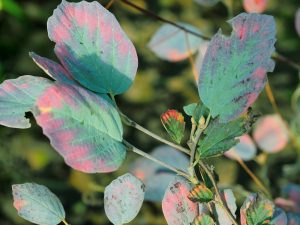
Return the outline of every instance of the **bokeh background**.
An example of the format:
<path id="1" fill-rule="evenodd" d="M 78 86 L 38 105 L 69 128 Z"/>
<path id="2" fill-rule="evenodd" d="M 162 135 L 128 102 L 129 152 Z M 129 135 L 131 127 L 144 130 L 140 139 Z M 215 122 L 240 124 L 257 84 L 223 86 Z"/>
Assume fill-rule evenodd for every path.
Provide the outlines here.
<path id="1" fill-rule="evenodd" d="M 33 182 L 46 185 L 60 198 L 64 205 L 69 223 L 76 225 L 99 224 L 109 224 L 104 213 L 102 188 L 109 184 L 114 178 L 127 172 L 131 162 L 137 157 L 129 152 L 125 163 L 120 170 L 111 174 L 99 174 L 89 175 L 74 171 L 65 165 L 62 158 L 51 147 L 47 138 L 42 135 L 42 131 L 32 118 L 32 128 L 25 130 L 20 130 L 0 127 L 0 225 L 21 224 L 30 224 L 18 216 L 12 205 L 11 185 L 16 183 Z M 182 111 L 183 106 L 199 100 L 198 94 L 188 60 L 177 63 L 166 62 L 156 57 L 147 47 L 147 43 L 156 30 L 162 23 L 116 1 L 110 9 L 114 13 L 124 29 L 133 42 L 137 50 L 139 58 L 139 64 L 138 73 L 134 84 L 128 92 L 116 98 L 120 108 L 134 120 L 163 137 L 168 138 L 160 122 L 160 115 L 170 107 Z M 53 44 L 47 37 L 46 22 L 61 0 L 46 1 L 38 0 L 0 0 L 0 81 L 13 78 L 27 74 L 39 76 L 45 76 L 44 72 L 37 67 L 28 55 L 28 51 L 33 51 L 43 56 L 54 59 Z M 133 0 L 137 4 L 175 22 L 186 22 L 198 27 L 206 36 L 211 36 L 221 27 L 225 33 L 230 33 L 230 28 L 226 21 L 230 18 L 229 13 L 236 15 L 244 11 L 240 0 L 226 0 L 211 7 L 204 7 L 190 0 Z M 246 163 L 256 173 L 270 189 L 274 197 L 281 196 L 281 187 L 288 182 L 300 183 L 298 156 L 300 151 L 290 144 L 283 152 L 272 154 L 260 153 L 256 159 Z M 269 0 L 266 13 L 275 16 L 277 28 L 277 39 L 276 48 L 278 52 L 295 61 L 300 63 L 300 38 L 296 33 L 294 21 L 296 11 L 300 6 L 299 0 Z M 269 80 L 280 110 L 287 121 L 297 127 L 300 116 L 291 107 L 291 98 L 299 83 L 299 75 L 297 70 L 282 62 L 277 62 L 275 71 L 269 75 Z M 237 163 L 224 157 L 210 160 L 215 166 L 220 178 L 220 184 L 225 187 L 230 187 L 234 189 L 239 204 L 248 191 L 257 191 L 256 187 L 248 176 Z M 144 203 L 142 209 L 137 218 L 130 224 L 167 224 L 162 216 L 160 204 L 150 203 Z M 125 127 L 125 137 L 137 146 L 146 151 L 150 151 L 160 143 L 132 129 Z M 254 106 L 255 110 L 262 114 L 275 113 L 264 91 Z M 108 4 L 107 0 L 99 0 L 104 5 Z M 191 126 L 187 119 L 187 127 Z"/>

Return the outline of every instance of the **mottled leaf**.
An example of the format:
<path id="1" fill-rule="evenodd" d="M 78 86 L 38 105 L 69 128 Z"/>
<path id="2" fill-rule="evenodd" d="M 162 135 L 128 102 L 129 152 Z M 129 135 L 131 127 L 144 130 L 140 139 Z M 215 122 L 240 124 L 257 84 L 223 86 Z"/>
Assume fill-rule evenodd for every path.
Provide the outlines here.
<path id="1" fill-rule="evenodd" d="M 144 184 L 137 178 L 129 173 L 119 177 L 113 181 L 105 188 L 104 197 L 104 206 L 105 212 L 110 221 L 115 225 L 121 225 L 125 223 L 128 223 L 135 218 L 139 211 L 142 205 L 144 198 Z"/>
<path id="2" fill-rule="evenodd" d="M 193 0 L 196 2 L 201 5 L 206 6 L 212 6 L 216 4 L 216 3 L 220 1 L 221 0 Z"/>
<path id="3" fill-rule="evenodd" d="M 198 148 L 199 156 L 200 158 L 204 157 L 208 157 L 217 155 L 222 154 L 238 143 L 238 139 L 235 138 L 240 136 L 246 132 L 246 128 L 245 128 L 247 121 L 242 117 L 238 118 L 238 119 L 231 121 L 227 123 L 219 123 L 219 119 L 215 119 L 210 122 L 209 126 L 205 129 L 204 134 L 204 138 L 200 140 Z"/>
<path id="4" fill-rule="evenodd" d="M 110 172 L 118 169 L 125 157 L 126 153 L 125 147 L 121 144 L 123 131 L 119 115 L 112 102 L 104 95 L 97 95 L 78 86 L 65 84 L 56 84 L 46 90 L 42 96 L 38 99 L 36 109 L 34 113 L 38 124 L 43 128 L 43 132 L 50 140 L 51 144 L 64 158 L 66 163 L 73 168 L 87 173 L 104 172 Z"/>
<path id="5" fill-rule="evenodd" d="M 168 24 L 164 24 L 158 29 L 152 37 L 149 43 L 148 42 L 148 47 L 159 57 L 168 61 L 175 62 L 183 60 L 188 58 L 189 54 L 192 54 L 196 52 L 198 48 L 202 41 L 202 39 L 194 35 L 188 33 L 172 25 Z M 202 34 L 197 28 L 191 25 L 184 23 L 177 23 L 180 25 L 196 33 Z"/>
<path id="6" fill-rule="evenodd" d="M 36 224 L 51 225 L 58 225 L 61 221 L 65 219 L 65 212 L 63 207 L 60 201 L 47 187 L 33 183 L 25 183 L 23 184 L 18 184 L 12 185 L 12 189 L 14 201 L 14 207 L 17 209 L 19 216 L 31 222 Z"/>
<path id="7" fill-rule="evenodd" d="M 191 201 L 187 197 L 191 189 L 190 183 L 186 179 L 176 176 L 171 182 L 168 187 L 166 191 L 163 199 L 162 204 L 163 213 L 168 225 L 183 225 L 192 223 L 195 218 L 198 214 L 198 204 Z"/>
<path id="8" fill-rule="evenodd" d="M 213 225 L 215 224 L 212 218 L 208 215 L 203 214 L 201 215 L 200 213 L 200 215 L 196 217 L 192 224 L 193 225 Z"/>
<path id="9" fill-rule="evenodd" d="M 209 201 L 213 200 L 213 192 L 203 184 L 198 184 L 200 185 L 196 185 L 190 192 L 188 196 L 189 199 L 194 202 L 211 202 Z"/>
<path id="10" fill-rule="evenodd" d="M 39 67 L 48 75 L 55 80 L 60 81 L 64 83 L 67 83 L 74 84 L 75 82 L 72 78 L 70 74 L 59 64 L 51 60 L 44 57 L 42 57 L 33 52 L 30 52 L 29 54 L 30 56 Z"/>
<path id="11" fill-rule="evenodd" d="M 46 88 L 51 86 L 52 82 L 49 80 L 41 77 L 37 77 L 26 75 L 20 77 L 16 79 L 12 79 L 4 81 L 0 86 L 0 124 L 8 127 L 19 128 L 29 128 L 30 124 L 29 119 L 25 118 L 25 113 L 31 111 L 37 98 L 43 93 Z"/>
<path id="12" fill-rule="evenodd" d="M 77 81 L 85 87 L 95 92 L 119 94 L 124 92 L 129 88 L 132 83 L 136 73 L 138 62 L 136 51 L 132 43 L 122 29 L 114 16 L 96 1 L 90 3 L 83 1 L 76 3 L 69 3 L 63 0 L 48 21 L 47 25 L 49 38 L 56 43 L 55 48 L 55 53 L 65 68 L 72 76 Z"/>
<path id="13" fill-rule="evenodd" d="M 257 121 L 254 127 L 253 136 L 254 139 L 261 150 L 271 153 L 274 153 L 280 151 L 284 149 L 288 143 L 289 137 L 288 130 L 285 124 L 282 119 L 278 115 L 274 114 L 275 115 L 268 115 L 261 118 Z"/>
<path id="14" fill-rule="evenodd" d="M 140 179 L 142 180 L 145 185 L 145 200 L 157 202 L 162 201 L 165 191 L 170 183 L 176 175 L 174 172 L 159 165 L 143 157 L 136 159 L 132 165 L 130 169 L 131 172 Z M 168 146 L 159 146 L 153 150 L 150 154 L 154 157 L 170 165 L 177 167 L 183 171 L 187 172 L 187 168 L 189 164 L 187 157 L 183 153 L 179 152 Z"/>
<path id="15" fill-rule="evenodd" d="M 268 0 L 243 0 L 243 6 L 246 12 L 251 13 L 260 13 L 264 12 L 267 6 Z"/>
<path id="16" fill-rule="evenodd" d="M 236 217 L 235 213 L 236 213 L 237 208 L 236 201 L 235 197 L 231 189 L 225 189 L 221 191 L 221 196 L 223 199 L 225 203 L 226 201 L 227 206 L 234 217 Z M 224 210 L 222 206 L 219 205 L 221 204 L 215 204 L 214 207 L 214 211 L 216 215 L 216 221 L 218 225 L 231 225 L 232 223 L 226 212 Z"/>
<path id="17" fill-rule="evenodd" d="M 213 118 L 219 115 L 221 122 L 227 122 L 238 117 L 241 113 L 245 112 L 248 108 L 256 99 L 259 94 L 263 89 L 267 80 L 266 73 L 274 70 L 274 62 L 270 59 L 271 55 L 274 50 L 275 36 L 275 25 L 274 18 L 271 16 L 256 14 L 250 14 L 242 13 L 229 21 L 233 28 L 233 30 L 230 37 L 225 37 L 219 32 L 214 36 L 210 42 L 204 58 L 202 68 L 199 75 L 198 84 L 199 95 L 202 101 L 209 109 Z"/>
<path id="18" fill-rule="evenodd" d="M 236 155 L 237 156 L 243 160 L 246 161 L 252 160 L 256 155 L 257 151 L 255 144 L 252 139 L 248 134 L 244 134 L 244 135 L 238 138 L 239 139 L 239 143 L 233 147 L 228 151 L 224 153 L 224 155 L 232 159 L 236 159 Z"/>
<path id="19" fill-rule="evenodd" d="M 299 36 L 300 36 L 300 8 L 298 8 L 298 9 L 295 16 L 295 24 L 296 30 Z"/>

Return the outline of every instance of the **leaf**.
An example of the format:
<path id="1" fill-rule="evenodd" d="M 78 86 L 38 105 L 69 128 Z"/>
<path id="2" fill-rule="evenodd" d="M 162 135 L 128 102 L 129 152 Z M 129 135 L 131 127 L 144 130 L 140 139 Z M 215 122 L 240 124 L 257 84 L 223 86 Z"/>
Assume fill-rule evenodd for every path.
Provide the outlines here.
<path id="1" fill-rule="evenodd" d="M 56 149 L 58 153 L 64 157 L 66 163 L 75 169 L 86 173 L 107 172 L 115 171 L 120 166 L 124 159 L 126 154 L 125 148 L 121 142 L 123 133 L 121 121 L 119 115 L 112 102 L 108 99 L 106 95 L 97 95 L 78 86 L 63 84 L 56 84 L 46 90 L 42 96 L 37 101 L 37 106 L 34 114 L 38 123 L 43 129 L 44 134 L 49 138 L 52 146 Z"/>
<path id="2" fill-rule="evenodd" d="M 221 0 L 193 0 L 196 2 L 201 5 L 206 6 L 212 6 L 216 4 L 216 3 L 220 1 Z"/>
<path id="3" fill-rule="evenodd" d="M 288 129 L 285 124 L 279 116 L 275 114 L 271 115 L 268 115 L 261 118 L 257 121 L 254 127 L 253 133 L 253 137 L 260 149 L 266 152 L 271 153 L 275 153 L 280 151 L 284 149 L 288 143 L 289 138 Z"/>
<path id="4" fill-rule="evenodd" d="M 189 54 L 195 53 L 202 42 L 202 39 L 194 35 L 188 33 L 172 25 L 168 24 L 164 24 L 158 29 L 152 37 L 148 45 L 151 51 L 156 54 L 159 58 L 173 62 L 181 61 L 189 57 Z M 195 27 L 191 25 L 184 23 L 178 23 L 178 24 L 196 33 L 201 34 L 201 32 Z"/>
<path id="5" fill-rule="evenodd" d="M 166 191 L 163 199 L 162 204 L 163 213 L 168 225 L 179 225 L 188 224 L 192 223 L 195 218 L 198 214 L 198 205 L 189 200 L 187 197 L 191 189 L 191 185 L 189 184 L 187 180 L 181 177 L 175 177 L 171 182 L 168 187 Z"/>
<path id="6" fill-rule="evenodd" d="M 36 224 L 50 225 L 54 225 L 58 224 L 65 219 L 65 212 L 63 207 L 60 201 L 47 187 L 33 183 L 25 183 L 23 184 L 18 184 L 12 185 L 12 189 L 14 201 L 14 206 L 17 210 L 19 215 L 26 220 Z"/>
<path id="7" fill-rule="evenodd" d="M 115 225 L 121 225 L 125 223 L 128 223 L 135 218 L 139 211 L 142 205 L 144 198 L 145 187 L 143 183 L 138 179 L 134 176 L 128 173 L 119 177 L 113 181 L 105 188 L 104 197 L 104 206 L 105 212 L 110 221 Z"/>
<path id="8" fill-rule="evenodd" d="M 174 172 L 161 166 L 160 165 L 142 157 L 139 157 L 132 165 L 129 171 L 137 177 L 142 180 L 145 185 L 145 200 L 156 202 L 162 201 L 165 191 L 170 183 L 176 175 Z M 155 148 L 150 154 L 152 156 L 172 166 L 176 166 L 180 170 L 187 172 L 187 168 L 189 164 L 189 161 L 185 155 L 168 146 L 163 145 Z"/>
<path id="9" fill-rule="evenodd" d="M 268 0 L 243 0 L 243 8 L 244 8 L 246 12 L 251 13 L 261 13 L 265 11 L 267 6 Z"/>
<path id="10" fill-rule="evenodd" d="M 298 9 L 295 16 L 295 24 L 296 30 L 299 36 L 300 36 L 300 8 L 298 8 Z"/>
<path id="11" fill-rule="evenodd" d="M 197 124 L 198 124 L 202 116 L 205 117 L 207 117 L 209 113 L 209 111 L 205 106 L 205 105 L 198 103 L 193 103 L 183 107 L 184 111 L 188 116 L 192 116 Z"/>
<path id="12" fill-rule="evenodd" d="M 283 187 L 283 188 L 282 192 L 284 196 L 298 204 L 300 208 L 300 185 L 295 184 L 291 183 L 290 183 Z"/>
<path id="13" fill-rule="evenodd" d="M 238 138 L 239 139 L 239 143 L 233 147 L 228 151 L 224 153 L 225 156 L 232 159 L 236 159 L 236 155 L 244 161 L 248 161 L 251 160 L 256 156 L 257 150 L 255 144 L 252 139 L 248 134 L 244 134 L 244 135 Z"/>
<path id="14" fill-rule="evenodd" d="M 288 220 L 288 225 L 299 225 L 300 223 L 300 215 L 295 213 L 288 212 L 287 214 Z"/>
<path id="15" fill-rule="evenodd" d="M 164 127 L 168 133 L 171 138 L 177 143 L 180 144 L 181 141 L 184 136 L 185 126 L 184 118 L 182 114 L 177 111 L 172 109 L 173 110 L 168 110 L 164 113 L 161 116 L 161 121 Z"/>
<path id="16" fill-rule="evenodd" d="M 221 191 L 221 196 L 224 201 L 225 203 L 226 201 L 227 206 L 232 214 L 236 219 L 236 215 L 235 214 L 237 209 L 236 200 L 234 195 L 231 189 L 225 189 Z M 216 214 L 215 218 L 217 219 L 217 224 L 222 225 L 231 225 L 232 223 L 230 219 L 227 215 L 223 208 L 223 207 L 218 204 L 215 204 L 214 207 L 214 213 Z"/>
<path id="17" fill-rule="evenodd" d="M 194 202 L 211 202 L 209 201 L 213 200 L 213 192 L 203 184 L 198 184 L 200 185 L 196 185 L 190 192 L 188 196 L 189 199 Z"/>
<path id="18" fill-rule="evenodd" d="M 20 77 L 16 79 L 12 79 L 4 81 L 0 86 L 0 124 L 8 127 L 19 128 L 28 128 L 31 126 L 29 120 L 30 119 L 25 118 L 25 113 L 31 111 L 37 98 L 42 94 L 47 87 L 50 87 L 52 82 L 47 79 L 40 77 L 36 77 L 28 75 Z"/>
<path id="19" fill-rule="evenodd" d="M 47 25 L 49 38 L 56 43 L 55 48 L 55 53 L 65 68 L 72 76 L 78 82 L 85 87 L 95 92 L 119 94 L 125 92 L 131 85 L 134 79 L 138 65 L 138 61 L 136 51 L 132 43 L 122 29 L 114 16 L 96 1 L 90 3 L 83 1 L 76 3 L 70 3 L 63 0 L 48 21 Z"/>
<path id="20" fill-rule="evenodd" d="M 257 98 L 259 94 L 263 89 L 267 80 L 266 73 L 274 70 L 274 62 L 270 59 L 271 55 L 274 50 L 275 36 L 275 25 L 274 18 L 271 16 L 256 14 L 250 14 L 242 13 L 228 22 L 234 27 L 230 37 L 225 37 L 219 32 L 214 36 L 210 42 L 204 58 L 202 68 L 199 75 L 198 85 L 198 89 L 201 100 L 210 110 L 212 117 L 220 116 L 220 122 L 227 122 L 236 118 L 247 110 Z"/>
<path id="21" fill-rule="evenodd" d="M 0 11 L 3 10 L 7 12 L 13 16 L 18 18 L 21 19 L 23 18 L 24 14 L 23 8 L 20 5 L 20 3 L 18 3 L 14 0 L 1 0 L 0 3 Z"/>
<path id="22" fill-rule="evenodd" d="M 241 219 L 241 225 L 258 225 L 269 224 L 274 212 L 274 204 L 269 200 L 265 198 L 260 194 L 250 194 L 246 199 L 242 206 L 240 211 Z"/>
<path id="23" fill-rule="evenodd" d="M 215 224 L 212 218 L 208 215 L 203 214 L 198 216 L 197 216 L 193 222 L 192 225 L 213 225 Z"/>
<path id="24" fill-rule="evenodd" d="M 198 54 L 196 59 L 195 62 L 196 71 L 200 72 L 203 64 L 204 57 L 208 47 L 209 43 L 209 41 L 204 41 L 200 46 L 198 50 Z M 194 75 L 196 76 L 195 79 L 198 83 L 199 76 Z"/>
<path id="25" fill-rule="evenodd" d="M 238 119 L 231 121 L 227 123 L 220 123 L 219 119 L 215 119 L 210 122 L 208 126 L 204 131 L 205 137 L 201 140 L 200 140 L 198 148 L 199 156 L 201 158 L 209 157 L 217 155 L 222 154 L 238 143 L 238 139 L 235 138 L 240 136 L 246 132 L 246 125 L 247 121 L 242 117 L 238 118 Z"/>
<path id="26" fill-rule="evenodd" d="M 29 55 L 40 68 L 45 71 L 45 73 L 55 80 L 65 83 L 73 84 L 77 84 L 76 83 L 72 78 L 70 74 L 59 64 L 51 60 L 44 57 L 42 57 L 33 52 L 30 52 Z"/>
<path id="27" fill-rule="evenodd" d="M 270 224 L 275 225 L 287 225 L 288 223 L 287 216 L 285 212 L 280 208 L 279 207 L 275 207 L 275 209 L 272 220 L 271 220 Z"/>

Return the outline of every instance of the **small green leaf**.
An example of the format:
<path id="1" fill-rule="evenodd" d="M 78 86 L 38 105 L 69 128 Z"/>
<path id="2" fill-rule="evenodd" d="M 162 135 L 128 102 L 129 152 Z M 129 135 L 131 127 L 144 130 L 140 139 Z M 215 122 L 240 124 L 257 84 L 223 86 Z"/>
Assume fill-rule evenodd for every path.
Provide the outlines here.
<path id="1" fill-rule="evenodd" d="M 167 110 L 166 112 L 161 115 L 161 121 L 164 127 L 172 139 L 179 144 L 184 136 L 185 126 L 184 118 L 182 114 L 175 110 Z"/>
<path id="2" fill-rule="evenodd" d="M 203 104 L 197 103 L 193 103 L 183 107 L 185 113 L 189 116 L 193 117 L 196 123 L 198 124 L 201 117 L 207 117 L 209 113 L 209 109 Z"/>
<path id="3" fill-rule="evenodd" d="M 198 184 L 200 185 L 195 186 L 190 192 L 188 196 L 189 199 L 194 202 L 210 202 L 213 198 L 213 192 L 203 184 Z"/>
<path id="4" fill-rule="evenodd" d="M 215 224 L 213 220 L 210 216 L 203 214 L 201 215 L 200 215 L 197 217 L 195 219 L 192 224 L 193 225 L 213 225 Z"/>
<path id="5" fill-rule="evenodd" d="M 211 121 L 208 127 L 205 129 L 204 134 L 205 134 L 204 138 L 200 141 L 198 149 L 199 157 L 209 157 L 217 155 L 222 154 L 238 143 L 238 139 L 235 138 L 242 135 L 247 131 L 246 126 L 248 123 L 244 116 L 237 119 L 226 123 L 220 123 L 218 118 Z"/>
<path id="6" fill-rule="evenodd" d="M 33 183 L 26 183 L 22 184 L 18 184 L 12 185 L 12 189 L 14 201 L 14 207 L 17 209 L 19 216 L 31 222 L 36 224 L 51 225 L 56 225 L 65 219 L 65 212 L 63 207 L 60 201 L 47 187 Z"/>

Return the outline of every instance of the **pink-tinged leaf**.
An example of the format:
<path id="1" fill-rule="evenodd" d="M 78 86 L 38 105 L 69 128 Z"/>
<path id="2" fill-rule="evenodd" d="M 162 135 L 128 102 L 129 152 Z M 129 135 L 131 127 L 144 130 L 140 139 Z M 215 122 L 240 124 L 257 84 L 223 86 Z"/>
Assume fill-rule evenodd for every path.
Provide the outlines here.
<path id="1" fill-rule="evenodd" d="M 285 197 L 286 195 L 288 198 L 289 199 L 293 201 L 299 205 L 300 207 L 300 185 L 289 183 L 291 184 L 286 185 L 283 189 L 282 191 Z"/>
<path id="2" fill-rule="evenodd" d="M 115 225 L 121 225 L 125 223 L 128 223 L 135 218 L 139 211 L 142 205 L 144 198 L 145 187 L 143 183 L 137 178 L 129 173 L 119 177 L 115 180 L 109 185 L 105 188 L 104 197 L 104 206 L 105 212 L 110 221 Z"/>
<path id="3" fill-rule="evenodd" d="M 125 92 L 131 85 L 136 74 L 138 63 L 136 51 L 132 43 L 120 26 L 114 15 L 107 10 L 96 1 L 90 3 L 85 1 L 77 3 L 70 3 L 64 0 L 55 10 L 53 14 L 49 19 L 47 25 L 49 38 L 56 43 L 55 48 L 55 53 L 65 68 L 72 76 L 77 81 L 85 87 L 95 92 L 119 94 Z"/>
<path id="4" fill-rule="evenodd" d="M 177 176 L 171 182 L 168 187 L 166 191 L 163 199 L 162 204 L 163 213 L 168 225 L 183 225 L 192 223 L 198 214 L 198 204 L 191 201 L 187 197 L 192 187 L 189 182 L 185 179 Z"/>
<path id="5" fill-rule="evenodd" d="M 189 54 L 192 54 L 196 52 L 202 42 L 202 39 L 193 35 L 189 34 L 182 30 L 169 24 L 164 24 L 158 29 L 152 37 L 148 45 L 148 46 L 156 55 L 162 59 L 174 62 L 180 61 L 188 58 Z M 201 32 L 195 27 L 191 25 L 184 23 L 177 23 L 184 27 L 197 33 L 201 34 Z"/>
<path id="6" fill-rule="evenodd" d="M 275 153 L 284 149 L 288 143 L 289 137 L 288 130 L 285 124 L 282 120 L 278 115 L 274 114 L 275 115 L 268 115 L 261 118 L 256 122 L 253 133 L 253 137 L 255 141 L 261 150 L 271 153 Z"/>
<path id="7" fill-rule="evenodd" d="M 221 0 L 193 0 L 196 2 L 201 5 L 206 6 L 212 6 L 216 4 L 216 3 L 220 1 Z"/>
<path id="8" fill-rule="evenodd" d="M 298 9 L 295 16 L 295 24 L 296 30 L 299 36 L 300 36 L 300 8 L 298 8 Z"/>
<path id="9" fill-rule="evenodd" d="M 238 138 L 239 139 L 239 143 L 228 151 L 223 154 L 226 156 L 232 159 L 236 159 L 236 155 L 237 156 L 243 160 L 246 161 L 252 160 L 256 155 L 257 151 L 257 149 L 251 137 L 247 134 L 244 135 Z"/>
<path id="10" fill-rule="evenodd" d="M 196 71 L 199 73 L 201 70 L 205 54 L 209 44 L 209 41 L 203 41 L 203 43 L 201 45 L 198 50 L 198 54 L 196 59 L 195 61 L 196 65 L 195 63 Z M 199 78 L 199 76 L 196 76 L 195 79 L 197 82 Z"/>
<path id="11" fill-rule="evenodd" d="M 175 173 L 143 157 L 136 160 L 131 166 L 130 171 L 137 177 L 142 180 L 146 187 L 145 196 L 145 200 L 156 202 L 162 201 L 165 191 L 170 183 L 176 175 Z M 186 156 L 182 153 L 177 151 L 170 147 L 166 146 L 159 146 L 152 151 L 151 154 L 154 157 L 161 160 L 166 163 L 170 165 L 175 166 L 183 171 L 187 172 L 187 169 L 189 162 Z"/>
<path id="12" fill-rule="evenodd" d="M 271 224 L 274 225 L 287 225 L 288 223 L 287 216 L 285 212 L 280 208 L 279 207 L 275 207 L 275 211 L 273 215 L 273 217 L 271 221 Z"/>
<path id="13" fill-rule="evenodd" d="M 65 83 L 75 84 L 76 83 L 72 78 L 70 74 L 59 64 L 51 60 L 44 57 L 42 57 L 33 52 L 30 52 L 29 54 L 30 56 L 39 67 L 48 75 L 55 80 Z"/>
<path id="14" fill-rule="evenodd" d="M 29 119 L 25 118 L 25 113 L 31 111 L 37 98 L 43 93 L 46 88 L 51 86 L 52 82 L 49 80 L 41 77 L 37 77 L 26 75 L 20 77 L 16 79 L 12 79 L 4 81 L 0 86 L 0 124 L 8 127 L 19 128 L 29 128 L 30 124 Z"/>
<path id="15" fill-rule="evenodd" d="M 78 86 L 65 84 L 56 84 L 46 90 L 43 95 L 38 98 L 36 105 L 36 109 L 34 112 L 37 122 L 43 129 L 44 134 L 50 139 L 51 144 L 64 158 L 66 163 L 73 168 L 87 173 L 104 172 L 110 172 L 116 170 L 120 166 L 124 159 L 126 154 L 125 148 L 121 142 L 123 133 L 121 121 L 118 113 L 113 104 L 106 95 L 98 95 L 92 92 L 86 90 Z"/>
<path id="16" fill-rule="evenodd" d="M 267 6 L 268 0 L 243 0 L 243 6 L 246 12 L 251 13 L 261 13 L 265 11 Z"/>
<path id="17" fill-rule="evenodd" d="M 221 196 L 225 202 L 226 202 L 227 206 L 235 218 L 237 216 L 235 215 L 237 208 L 236 201 L 235 197 L 231 189 L 225 189 L 221 192 Z M 214 206 L 214 210 L 216 214 L 216 218 L 218 222 L 218 224 L 227 225 L 232 225 L 232 223 L 230 219 L 227 215 L 223 208 L 223 207 L 218 204 L 215 204 Z"/>
<path id="18" fill-rule="evenodd" d="M 270 57 L 274 50 L 275 36 L 275 22 L 273 17 L 267 15 L 242 13 L 228 22 L 232 25 L 233 30 L 230 37 L 223 36 L 220 31 L 214 36 L 210 42 L 204 58 L 198 81 L 198 89 L 201 100 L 210 110 L 212 117 L 219 116 L 222 123 L 227 122 L 236 118 L 246 111 L 256 99 L 264 87 L 267 80 L 266 73 L 274 70 L 274 63 Z"/>
<path id="19" fill-rule="evenodd" d="M 293 213 L 289 212 L 288 214 L 287 212 L 288 221 L 288 225 L 299 225 L 300 223 L 300 214 Z"/>
<path id="20" fill-rule="evenodd" d="M 300 213 L 300 208 L 299 204 L 298 204 L 292 200 L 287 199 L 279 197 L 274 200 L 274 201 L 276 205 L 277 206 L 283 209 L 288 212 L 291 212 Z"/>
<path id="21" fill-rule="evenodd" d="M 33 183 L 25 183 L 23 184 L 18 184 L 12 185 L 12 189 L 14 201 L 14 207 L 18 210 L 18 215 L 27 220 L 31 222 L 36 224 L 51 225 L 56 225 L 65 219 L 65 212 L 63 207 L 60 201 L 55 194 L 52 193 L 47 187 Z"/>

